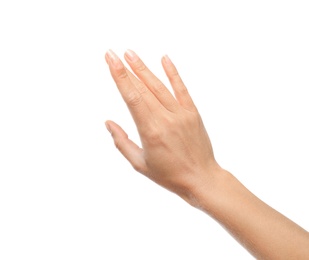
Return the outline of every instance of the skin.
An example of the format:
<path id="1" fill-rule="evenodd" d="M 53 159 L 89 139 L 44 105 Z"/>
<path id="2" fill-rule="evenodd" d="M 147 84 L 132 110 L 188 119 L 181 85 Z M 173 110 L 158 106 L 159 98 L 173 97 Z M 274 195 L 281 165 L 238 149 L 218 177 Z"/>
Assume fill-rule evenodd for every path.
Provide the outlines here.
<path id="1" fill-rule="evenodd" d="M 130 162 L 134 169 L 165 188 L 177 194 L 191 205 L 203 211 L 219 223 L 245 248 L 255 257 L 259 259 L 309 259 L 309 233 L 301 227 L 262 201 L 252 193 L 229 172 L 221 167 L 215 159 L 210 139 L 204 126 L 201 117 L 175 67 L 167 55 L 160 60 L 174 92 L 174 96 L 133 51 L 129 50 L 123 56 L 133 72 L 129 71 L 115 53 L 109 50 L 105 56 L 111 74 L 135 122 L 142 144 L 142 148 L 135 144 L 121 127 L 112 121 L 106 121 L 106 126 L 113 138 L 115 145 L 125 158 Z"/>

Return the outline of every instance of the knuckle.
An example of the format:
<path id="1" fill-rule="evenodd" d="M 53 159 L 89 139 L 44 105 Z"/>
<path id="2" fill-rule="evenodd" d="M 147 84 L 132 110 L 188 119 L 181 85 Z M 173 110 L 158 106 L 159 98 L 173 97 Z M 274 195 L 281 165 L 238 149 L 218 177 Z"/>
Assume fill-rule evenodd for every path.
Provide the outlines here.
<path id="1" fill-rule="evenodd" d="M 145 171 L 145 167 L 144 169 L 143 165 L 136 163 L 132 163 L 132 167 L 133 167 L 135 171 L 142 173 L 146 172 Z"/>
<path id="2" fill-rule="evenodd" d="M 165 86 L 162 82 L 158 81 L 158 82 L 154 84 L 154 90 L 159 93 L 164 93 L 166 91 L 166 87 Z"/>
<path id="3" fill-rule="evenodd" d="M 177 70 L 176 69 L 172 69 L 174 70 L 171 70 L 170 75 L 172 78 L 179 78 L 180 76 Z"/>
<path id="4" fill-rule="evenodd" d="M 137 88 L 140 94 L 144 94 L 148 92 L 148 88 L 143 84 L 142 83 L 138 83 L 137 85 L 136 83 L 136 88 Z"/>
<path id="5" fill-rule="evenodd" d="M 178 120 L 171 116 L 166 116 L 164 117 L 163 117 L 162 121 L 164 126 L 166 126 L 166 128 L 170 128 L 171 130 L 176 126 L 177 126 L 179 120 Z"/>
<path id="6" fill-rule="evenodd" d="M 114 142 L 115 147 L 121 152 L 122 152 L 122 146 L 120 141 L 115 139 Z"/>
<path id="7" fill-rule="evenodd" d="M 196 112 L 188 112 L 184 118 L 184 123 L 187 125 L 199 125 L 201 123 L 201 119 L 198 113 Z"/>
<path id="8" fill-rule="evenodd" d="M 171 69 L 168 74 L 169 79 L 174 82 L 178 83 L 182 82 L 182 80 L 179 73 L 178 72 L 176 68 L 172 69 Z"/>
<path id="9" fill-rule="evenodd" d="M 135 70 L 139 72 L 144 72 L 146 69 L 147 68 L 145 64 L 140 60 L 138 60 L 135 65 Z"/>
<path id="10" fill-rule="evenodd" d="M 158 132 L 160 131 L 154 130 L 152 130 L 152 131 L 148 133 L 147 138 L 147 143 L 152 146 L 156 146 L 161 144 L 162 142 L 162 135 Z"/>
<path id="11" fill-rule="evenodd" d="M 139 105 L 143 100 L 141 94 L 136 91 L 132 91 L 128 93 L 126 101 L 128 105 L 129 106 L 134 107 Z"/>
<path id="12" fill-rule="evenodd" d="M 188 89 L 186 88 L 187 87 L 182 84 L 183 85 L 179 86 L 179 91 L 181 95 L 186 96 L 189 94 L 188 91 Z"/>
<path id="13" fill-rule="evenodd" d="M 116 72 L 116 74 L 117 78 L 122 79 L 124 79 L 128 77 L 127 73 L 125 69 L 121 68 L 122 69 L 118 69 Z"/>

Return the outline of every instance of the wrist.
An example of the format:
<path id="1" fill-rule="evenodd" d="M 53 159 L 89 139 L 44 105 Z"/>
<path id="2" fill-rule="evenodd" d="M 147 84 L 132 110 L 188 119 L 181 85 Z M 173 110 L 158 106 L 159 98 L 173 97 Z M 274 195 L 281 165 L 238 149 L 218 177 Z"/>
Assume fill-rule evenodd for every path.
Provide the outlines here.
<path id="1" fill-rule="evenodd" d="M 231 173 L 217 165 L 207 170 L 207 174 L 202 174 L 200 179 L 190 187 L 188 194 L 186 198 L 184 198 L 190 205 L 207 213 L 211 213 L 214 209 L 212 208 L 216 206 L 217 201 L 222 199 L 229 194 L 226 194 L 227 190 L 236 184 L 237 186 L 237 180 Z"/>

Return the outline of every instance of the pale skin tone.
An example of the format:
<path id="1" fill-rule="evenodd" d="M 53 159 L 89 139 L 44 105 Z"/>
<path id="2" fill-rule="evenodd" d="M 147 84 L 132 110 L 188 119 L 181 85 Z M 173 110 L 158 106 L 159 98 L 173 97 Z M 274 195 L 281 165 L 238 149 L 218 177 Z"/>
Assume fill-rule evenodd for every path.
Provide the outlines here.
<path id="1" fill-rule="evenodd" d="M 174 96 L 147 67 L 139 57 L 133 51 L 129 50 L 125 53 L 124 57 L 131 69 L 132 73 L 127 69 L 119 57 L 109 49 L 105 56 L 108 65 L 112 76 L 134 120 L 141 140 L 142 147 L 140 147 L 131 140 L 123 129 L 113 121 L 107 121 L 106 126 L 113 138 L 116 146 L 125 158 L 130 162 L 134 169 L 165 188 L 177 194 L 191 205 L 205 212 L 224 227 L 235 239 L 255 257 L 259 259 L 309 259 L 309 233 L 301 227 L 283 215 L 272 208 L 253 194 L 228 171 L 221 168 L 215 158 L 210 140 L 199 113 L 186 87 L 180 77 L 175 66 L 167 56 L 162 57 L 162 65 L 173 89 Z"/>

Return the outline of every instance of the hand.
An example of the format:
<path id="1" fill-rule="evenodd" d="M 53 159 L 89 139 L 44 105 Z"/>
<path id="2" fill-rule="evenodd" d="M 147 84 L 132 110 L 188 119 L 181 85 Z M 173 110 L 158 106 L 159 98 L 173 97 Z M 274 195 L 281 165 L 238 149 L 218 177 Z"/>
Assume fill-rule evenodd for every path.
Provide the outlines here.
<path id="1" fill-rule="evenodd" d="M 122 61 L 110 50 L 106 55 L 106 59 L 115 82 L 135 121 L 142 143 L 142 149 L 132 142 L 122 128 L 112 121 L 107 121 L 106 125 L 113 137 L 116 146 L 134 168 L 160 185 L 176 193 L 192 205 L 202 210 L 211 216 L 219 223 L 253 255 L 259 259 L 309 259 L 309 236 L 308 232 L 289 219 L 272 208 L 253 194 L 230 173 L 220 168 L 214 157 L 212 146 L 199 114 L 192 100 L 175 67 L 167 56 L 163 57 L 162 62 L 163 67 L 174 91 L 175 98 L 162 83 L 155 77 L 133 51 L 126 52 L 125 58 L 135 75 L 125 68 Z"/>
<path id="2" fill-rule="evenodd" d="M 116 146 L 123 155 L 131 164 L 135 170 L 143 174 L 160 185 L 179 195 L 187 201 L 193 203 L 192 198 L 194 191 L 201 188 L 208 188 L 219 166 L 215 160 L 212 147 L 209 138 L 197 109 L 171 60 L 166 55 L 162 59 L 162 65 L 173 89 L 175 98 L 159 79 L 151 72 L 134 52 L 129 50 L 125 54 L 125 58 L 135 75 L 130 72 L 113 51 L 108 51 L 105 57 L 110 69 L 111 74 L 123 98 L 127 105 L 136 124 L 143 148 L 138 147 L 133 141 L 129 139 L 125 131 L 118 125 L 111 121 L 106 121 L 106 127 L 111 133 Z"/>

